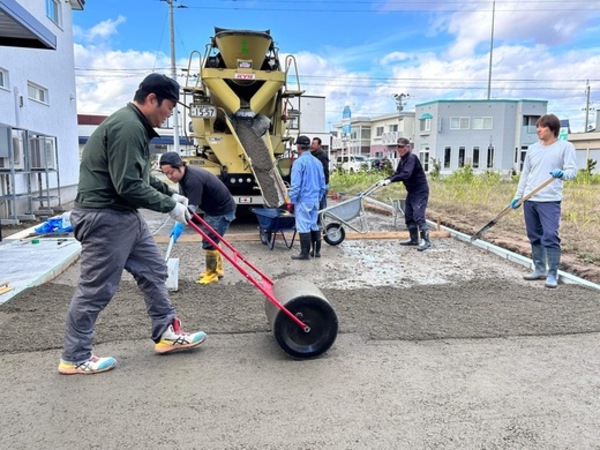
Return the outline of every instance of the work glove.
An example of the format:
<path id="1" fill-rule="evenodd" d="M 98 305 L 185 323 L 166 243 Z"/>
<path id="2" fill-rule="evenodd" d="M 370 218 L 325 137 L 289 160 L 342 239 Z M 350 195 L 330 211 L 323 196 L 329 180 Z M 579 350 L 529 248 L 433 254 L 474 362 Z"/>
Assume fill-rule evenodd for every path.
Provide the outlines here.
<path id="1" fill-rule="evenodd" d="M 326 184 L 325 186 L 325 190 L 328 191 L 330 190 L 330 188 L 329 184 Z"/>
<path id="2" fill-rule="evenodd" d="M 182 195 L 175 193 L 171 195 L 171 198 L 175 201 L 182 204 L 187 207 L 189 203 L 189 202 L 188 198 Z"/>
<path id="3" fill-rule="evenodd" d="M 550 173 L 551 176 L 555 178 L 562 178 L 563 176 L 563 171 L 557 168 L 557 169 L 552 170 Z"/>
<path id="4" fill-rule="evenodd" d="M 287 203 L 286 206 L 287 211 L 293 214 L 294 212 L 294 204 L 292 203 Z"/>
<path id="5" fill-rule="evenodd" d="M 176 222 L 170 234 L 170 235 L 174 240 L 175 243 L 181 235 L 184 229 L 184 224 L 180 222 Z"/>
<path id="6" fill-rule="evenodd" d="M 389 185 L 391 182 L 391 180 L 389 179 L 385 179 L 378 181 L 376 185 L 378 186 L 376 187 L 381 187 Z"/>
<path id="7" fill-rule="evenodd" d="M 176 203 L 175 207 L 169 212 L 169 216 L 176 221 L 185 224 L 192 218 L 186 206 L 181 203 Z"/>
<path id="8" fill-rule="evenodd" d="M 511 206 L 512 209 L 517 209 L 521 206 L 520 199 L 521 198 L 514 198 L 511 202 L 510 206 Z"/>

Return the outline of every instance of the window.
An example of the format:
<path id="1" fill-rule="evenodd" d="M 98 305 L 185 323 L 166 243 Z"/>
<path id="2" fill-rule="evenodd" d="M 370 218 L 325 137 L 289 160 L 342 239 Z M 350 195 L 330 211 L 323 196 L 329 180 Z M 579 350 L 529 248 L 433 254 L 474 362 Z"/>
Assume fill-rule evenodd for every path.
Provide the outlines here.
<path id="1" fill-rule="evenodd" d="M 56 25 L 60 27 L 62 26 L 61 19 L 61 4 L 60 0 L 46 0 L 46 13 L 49 19 L 53 21 Z"/>
<path id="2" fill-rule="evenodd" d="M 376 127 L 376 135 L 377 137 L 381 137 L 384 133 L 384 127 Z"/>
<path id="3" fill-rule="evenodd" d="M 479 148 L 480 147 L 477 146 L 473 147 L 473 158 L 472 165 L 473 163 L 473 168 L 478 168 L 479 166 Z"/>
<path id="4" fill-rule="evenodd" d="M 28 82 L 28 95 L 29 99 L 31 99 L 41 103 L 48 104 L 48 90 L 32 82 Z"/>
<path id="5" fill-rule="evenodd" d="M 7 89 L 9 88 L 8 83 L 8 71 L 2 68 L 0 68 L 0 88 L 4 88 Z"/>
<path id="6" fill-rule="evenodd" d="M 423 168 L 424 172 L 429 172 L 429 155 L 430 157 L 429 147 L 425 147 L 420 151 L 419 158 Z"/>
<path id="7" fill-rule="evenodd" d="M 428 118 L 426 119 L 420 119 L 419 122 L 419 126 L 420 132 L 427 132 L 431 131 L 431 120 L 433 120 Z"/>
<path id="8" fill-rule="evenodd" d="M 464 167 L 465 161 L 465 147 L 461 146 L 460 148 L 459 146 L 458 163 L 458 167 Z"/>
<path id="9" fill-rule="evenodd" d="M 394 125 L 389 125 L 389 132 L 397 132 L 398 130 L 398 125 L 396 124 L 392 124 Z"/>
<path id="10" fill-rule="evenodd" d="M 494 149 L 493 145 L 489 145 L 488 149 L 487 160 L 487 168 L 493 168 L 494 164 Z"/>
<path id="11" fill-rule="evenodd" d="M 527 133 L 531 134 L 535 134 L 536 132 L 536 124 L 540 117 L 541 116 L 523 116 L 523 125 L 526 129 Z"/>
<path id="12" fill-rule="evenodd" d="M 493 121 L 492 117 L 474 117 L 473 120 L 473 129 L 476 130 L 486 129 L 486 130 L 494 128 L 493 127 Z"/>
<path id="13" fill-rule="evenodd" d="M 450 120 L 450 129 L 454 130 L 461 129 L 469 129 L 470 127 L 470 118 L 468 117 L 452 117 Z"/>
<path id="14" fill-rule="evenodd" d="M 451 147 L 446 147 L 444 151 L 444 168 L 450 168 L 451 154 Z"/>

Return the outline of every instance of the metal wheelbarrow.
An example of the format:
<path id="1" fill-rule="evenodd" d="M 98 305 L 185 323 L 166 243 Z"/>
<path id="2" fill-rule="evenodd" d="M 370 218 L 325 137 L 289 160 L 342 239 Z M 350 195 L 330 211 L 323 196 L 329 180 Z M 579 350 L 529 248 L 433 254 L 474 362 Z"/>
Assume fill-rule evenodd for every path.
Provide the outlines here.
<path id="1" fill-rule="evenodd" d="M 296 236 L 295 219 L 294 215 L 288 211 L 277 208 L 252 208 L 251 210 L 256 216 L 259 223 L 259 232 L 262 243 L 268 246 L 270 251 L 274 248 L 276 239 L 278 234 L 282 237 L 285 245 L 288 249 L 292 248 Z M 293 230 L 292 238 L 289 241 L 284 232 L 289 230 Z"/>
<path id="2" fill-rule="evenodd" d="M 216 249 L 248 280 L 265 295 L 265 311 L 276 341 L 285 353 L 296 359 L 306 359 L 316 357 L 327 351 L 333 344 L 337 336 L 338 328 L 338 320 L 335 311 L 319 289 L 303 277 L 293 276 L 274 282 L 249 261 L 197 214 L 190 211 L 193 217 L 203 228 L 197 225 L 190 219 L 187 223 Z M 219 246 L 207 233 L 215 235 L 220 241 Z"/>
<path id="3" fill-rule="evenodd" d="M 345 231 L 343 226 L 346 226 L 357 232 L 364 233 L 368 232 L 368 227 L 366 215 L 363 204 L 363 199 L 372 193 L 380 187 L 376 183 L 361 193 L 347 200 L 323 209 L 319 211 L 319 222 L 321 223 L 323 234 L 323 240 L 332 246 L 339 245 L 345 238 Z M 359 224 L 356 224 L 356 218 Z"/>

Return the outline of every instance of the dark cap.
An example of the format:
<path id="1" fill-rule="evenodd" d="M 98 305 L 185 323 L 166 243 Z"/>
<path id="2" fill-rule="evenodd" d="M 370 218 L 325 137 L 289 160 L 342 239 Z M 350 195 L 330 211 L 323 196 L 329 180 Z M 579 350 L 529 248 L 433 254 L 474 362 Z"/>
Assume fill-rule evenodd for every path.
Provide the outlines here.
<path id="1" fill-rule="evenodd" d="M 310 146 L 311 143 L 310 138 L 304 135 L 299 135 L 295 142 L 296 145 L 305 146 Z"/>
<path id="2" fill-rule="evenodd" d="M 180 86 L 176 81 L 162 74 L 152 73 L 145 78 L 140 84 L 139 89 L 147 93 L 153 93 L 160 98 L 170 99 L 179 102 L 179 94 Z"/>
<path id="3" fill-rule="evenodd" d="M 397 143 L 400 146 L 410 146 L 410 142 L 408 139 L 401 137 L 402 138 L 398 138 Z"/>
<path id="4" fill-rule="evenodd" d="M 166 165 L 175 166 L 179 166 L 183 165 L 183 162 L 179 154 L 175 152 L 167 152 L 162 155 L 159 162 L 159 166 Z"/>

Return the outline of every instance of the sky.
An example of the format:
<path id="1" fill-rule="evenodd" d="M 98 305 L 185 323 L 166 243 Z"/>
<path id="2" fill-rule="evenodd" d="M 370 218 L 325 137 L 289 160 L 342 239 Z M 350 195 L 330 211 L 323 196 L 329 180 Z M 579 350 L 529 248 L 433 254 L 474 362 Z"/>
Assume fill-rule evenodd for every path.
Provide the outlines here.
<path id="1" fill-rule="evenodd" d="M 204 52 L 216 27 L 259 31 L 270 30 L 282 60 L 288 53 L 296 57 L 300 86 L 309 95 L 326 97 L 326 130 L 340 123 L 344 107 L 349 105 L 353 117 L 374 117 L 397 112 L 396 96 L 403 94 L 403 111 L 414 111 L 415 105 L 442 99 L 487 99 L 512 99 L 539 99 L 548 101 L 548 111 L 570 121 L 572 132 L 584 132 L 588 94 L 590 103 L 589 124 L 595 124 L 595 110 L 600 107 L 600 1 L 584 0 L 414 0 L 172 0 L 174 15 L 174 40 L 177 80 L 183 85 L 188 84 L 187 69 L 198 73 L 198 59 L 189 56 Z M 109 114 L 130 101 L 140 81 L 150 72 L 171 73 L 171 35 L 169 3 L 165 0 L 86 0 L 84 11 L 73 11 L 78 114 Z"/>

